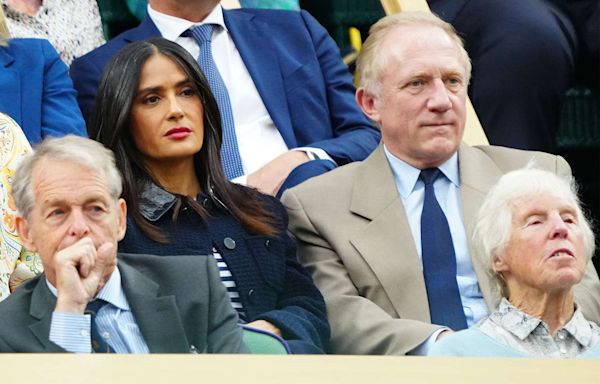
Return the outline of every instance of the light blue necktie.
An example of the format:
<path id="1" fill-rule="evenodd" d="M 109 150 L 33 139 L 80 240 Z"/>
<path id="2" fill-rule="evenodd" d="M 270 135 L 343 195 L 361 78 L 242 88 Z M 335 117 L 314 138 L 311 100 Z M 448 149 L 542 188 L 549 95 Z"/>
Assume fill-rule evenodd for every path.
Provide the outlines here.
<path id="1" fill-rule="evenodd" d="M 447 219 L 436 198 L 433 184 L 438 177 L 444 177 L 439 168 L 429 168 L 421 171 L 420 178 L 425 185 L 424 201 L 421 219 L 421 241 L 423 270 L 432 323 L 446 326 L 456 331 L 467 328 L 466 320 L 456 278 L 457 274 L 456 258 L 452 239 Z"/>
<path id="2" fill-rule="evenodd" d="M 195 39 L 200 48 L 200 53 L 198 58 L 198 62 L 203 71 L 218 105 L 221 114 L 222 130 L 222 143 L 221 150 L 222 164 L 225 175 L 230 180 L 244 174 L 236 136 L 232 109 L 230 100 L 227 89 L 220 74 L 213 58 L 211 44 L 212 34 L 214 28 L 221 28 L 216 24 L 203 24 L 191 28 L 183 33 L 182 36 L 190 36 Z"/>

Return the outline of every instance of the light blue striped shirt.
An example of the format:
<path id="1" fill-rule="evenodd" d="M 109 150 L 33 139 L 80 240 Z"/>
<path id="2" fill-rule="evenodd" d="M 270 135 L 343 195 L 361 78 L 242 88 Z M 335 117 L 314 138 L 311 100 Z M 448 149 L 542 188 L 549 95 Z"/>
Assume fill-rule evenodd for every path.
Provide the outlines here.
<path id="1" fill-rule="evenodd" d="M 145 354 L 149 353 L 148 347 L 133 316 L 121 285 L 121 276 L 119 271 L 117 267 L 96 297 L 107 302 L 98 312 L 96 316 L 96 323 L 99 333 L 117 353 L 128 353 Z M 70 352 L 79 353 L 92 353 L 90 329 L 91 316 L 87 314 L 53 312 L 49 340 Z M 57 297 L 57 289 L 47 281 L 47 285 L 53 294 Z"/>
<path id="2" fill-rule="evenodd" d="M 467 324 L 470 327 L 489 314 L 479 286 L 469 253 L 467 236 L 465 232 L 460 191 L 460 182 L 458 162 L 458 156 L 456 152 L 451 158 L 438 167 L 445 177 L 439 177 L 434 183 L 434 191 L 439 204 L 447 218 L 455 250 L 457 269 L 457 280 Z M 420 170 L 415 168 L 391 154 L 384 145 L 385 153 L 393 173 L 394 179 L 404 207 L 419 257 L 421 258 L 421 216 L 424 198 L 424 184 L 419 178 Z"/>

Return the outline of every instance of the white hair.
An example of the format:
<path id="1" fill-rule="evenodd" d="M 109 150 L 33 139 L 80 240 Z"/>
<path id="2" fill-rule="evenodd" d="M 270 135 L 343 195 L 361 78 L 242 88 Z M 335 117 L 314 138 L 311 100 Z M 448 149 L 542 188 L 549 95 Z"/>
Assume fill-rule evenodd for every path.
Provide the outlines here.
<path id="1" fill-rule="evenodd" d="M 514 203 L 536 196 L 542 195 L 555 197 L 569 202 L 575 209 L 577 217 L 577 222 L 582 232 L 586 260 L 590 260 L 593 255 L 595 248 L 594 234 L 580 204 L 577 194 L 577 188 L 574 180 L 562 178 L 549 171 L 533 168 L 530 164 L 527 168 L 511 171 L 502 176 L 488 194 L 479 210 L 473 236 L 475 252 L 479 254 L 482 260 L 487 260 L 489 268 L 488 272 L 496 281 L 503 295 L 507 294 L 502 278 L 493 270 L 493 261 L 496 256 L 502 255 L 511 238 Z"/>
<path id="2" fill-rule="evenodd" d="M 69 162 L 83 166 L 93 171 L 104 175 L 112 196 L 117 201 L 122 191 L 122 181 L 120 173 L 116 167 L 113 153 L 97 141 L 73 135 L 68 135 L 61 138 L 47 138 L 35 148 L 34 152 L 23 159 L 16 169 L 12 189 L 12 194 L 18 211 L 23 217 L 28 218 L 35 202 L 33 189 L 31 181 L 33 171 L 38 163 L 42 163 L 51 159 Z"/>

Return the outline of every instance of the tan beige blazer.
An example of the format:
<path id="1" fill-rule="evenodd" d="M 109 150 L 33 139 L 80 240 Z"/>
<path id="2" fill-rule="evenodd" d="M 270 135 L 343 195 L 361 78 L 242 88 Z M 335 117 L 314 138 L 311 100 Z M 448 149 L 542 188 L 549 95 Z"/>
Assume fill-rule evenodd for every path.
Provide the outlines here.
<path id="1" fill-rule="evenodd" d="M 422 268 L 399 194 L 381 144 L 365 162 L 353 163 L 306 182 L 286 192 L 282 200 L 290 216 L 290 228 L 298 240 L 298 258 L 309 270 L 325 297 L 332 333 L 332 348 L 335 353 L 350 354 L 405 354 L 425 341 L 439 326 L 430 324 L 430 317 Z M 468 238 L 472 237 L 476 213 L 490 187 L 506 172 L 526 166 L 532 158 L 537 166 L 570 177 L 570 167 L 562 157 L 536 152 L 531 152 L 491 146 L 472 147 L 462 144 L 459 150 L 459 166 L 464 223 Z M 600 321 L 600 282 L 591 262 L 586 277 L 576 289 L 577 301 L 582 307 L 587 318 L 596 322 Z M 481 290 L 490 310 L 496 307 L 500 297 L 492 285 L 485 260 L 477 259 L 471 245 L 470 252 Z"/>

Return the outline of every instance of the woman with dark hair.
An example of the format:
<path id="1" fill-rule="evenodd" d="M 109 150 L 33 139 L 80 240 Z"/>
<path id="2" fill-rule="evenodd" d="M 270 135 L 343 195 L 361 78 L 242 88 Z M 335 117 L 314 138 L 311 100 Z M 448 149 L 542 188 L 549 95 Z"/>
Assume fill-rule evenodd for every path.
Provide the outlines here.
<path id="1" fill-rule="evenodd" d="M 128 204 L 128 226 L 126 236 L 119 246 L 120 252 L 168 255 L 211 255 L 217 259 L 222 280 L 228 289 L 232 304 L 246 325 L 272 332 L 284 338 L 295 353 L 319 353 L 325 350 L 330 335 L 323 298 L 308 274 L 296 260 L 294 241 L 286 234 L 287 216 L 279 201 L 248 188 L 229 182 L 224 175 L 220 158 L 222 136 L 219 110 L 208 84 L 195 60 L 179 45 L 161 38 L 130 44 L 122 49 L 107 66 L 97 94 L 91 121 L 91 134 L 113 151 L 124 180 L 123 196 Z"/>

